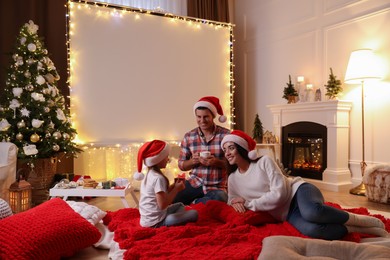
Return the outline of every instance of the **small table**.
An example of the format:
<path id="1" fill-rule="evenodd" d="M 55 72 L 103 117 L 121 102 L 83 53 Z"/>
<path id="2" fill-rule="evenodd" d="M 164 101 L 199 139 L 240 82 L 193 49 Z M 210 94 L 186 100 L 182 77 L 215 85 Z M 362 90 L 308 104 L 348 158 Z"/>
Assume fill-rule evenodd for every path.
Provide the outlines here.
<path id="1" fill-rule="evenodd" d="M 102 189 L 84 188 L 81 186 L 74 188 L 58 188 L 56 185 L 54 188 L 50 189 L 49 193 L 51 198 L 56 197 L 63 197 L 63 200 L 67 200 L 68 196 L 83 197 L 120 197 L 125 208 L 129 208 L 128 202 L 125 197 L 130 193 L 138 208 L 139 202 L 134 191 L 134 188 L 129 184 L 123 189 Z"/>

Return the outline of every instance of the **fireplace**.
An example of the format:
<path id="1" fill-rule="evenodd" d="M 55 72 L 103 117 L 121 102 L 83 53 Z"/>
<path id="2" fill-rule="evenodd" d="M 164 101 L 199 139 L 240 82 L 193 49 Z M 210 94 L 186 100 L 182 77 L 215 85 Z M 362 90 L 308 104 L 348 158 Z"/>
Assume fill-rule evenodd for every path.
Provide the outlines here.
<path id="1" fill-rule="evenodd" d="M 282 129 L 282 164 L 291 171 L 290 175 L 313 179 L 322 180 L 323 171 L 327 168 L 327 128 L 323 125 L 311 122 L 297 122 L 284 126 Z"/>
<path id="2" fill-rule="evenodd" d="M 333 191 L 346 191 L 350 189 L 352 184 L 351 179 L 351 173 L 349 169 L 349 119 L 352 103 L 348 101 L 338 100 L 330 100 L 332 101 L 310 102 L 300 102 L 292 104 L 272 105 L 267 106 L 270 110 L 273 116 L 273 128 L 276 138 L 280 141 L 281 147 L 281 151 L 280 157 L 284 167 L 288 167 L 289 161 L 284 161 L 293 156 L 299 158 L 302 154 L 322 150 L 321 155 L 322 159 L 321 168 L 315 171 L 307 169 L 315 167 L 313 163 L 314 159 L 320 161 L 320 158 L 308 157 L 312 162 L 311 166 L 306 166 L 305 170 L 300 172 L 299 175 L 304 174 L 303 178 L 308 181 L 323 189 Z M 296 144 L 284 143 L 283 133 L 287 131 L 290 126 L 294 126 L 295 123 L 306 123 L 291 133 L 290 134 L 290 141 Z M 303 161 L 296 160 L 295 169 L 291 168 L 295 175 L 298 171 L 298 163 Z M 294 147 L 295 151 L 288 153 L 285 150 L 290 146 Z M 321 128 L 319 136 L 314 126 Z"/>

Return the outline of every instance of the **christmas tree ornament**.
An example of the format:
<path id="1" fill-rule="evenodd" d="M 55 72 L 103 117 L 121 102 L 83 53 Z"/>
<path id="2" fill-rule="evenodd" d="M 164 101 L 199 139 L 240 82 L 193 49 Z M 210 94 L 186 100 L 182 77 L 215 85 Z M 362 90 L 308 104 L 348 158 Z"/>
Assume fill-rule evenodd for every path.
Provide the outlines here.
<path id="1" fill-rule="evenodd" d="M 34 86 L 30 84 L 29 83 L 26 87 L 26 90 L 31 92 L 32 91 L 34 90 Z"/>
<path id="2" fill-rule="evenodd" d="M 33 119 L 31 124 L 33 124 L 31 125 L 35 128 L 37 128 L 41 127 L 41 126 L 44 122 L 43 120 Z"/>
<path id="3" fill-rule="evenodd" d="M 16 135 L 16 139 L 20 141 L 21 140 L 23 140 L 23 136 L 24 138 L 23 134 L 19 133 Z"/>
<path id="4" fill-rule="evenodd" d="M 45 79 L 42 75 L 38 75 L 36 79 L 36 83 L 39 85 L 41 85 L 45 84 L 46 80 Z"/>
<path id="5" fill-rule="evenodd" d="M 60 150 L 60 146 L 56 144 L 54 144 L 52 148 L 54 151 L 59 151 Z"/>
<path id="6" fill-rule="evenodd" d="M 45 138 L 48 138 L 46 139 L 51 138 L 51 133 L 47 132 L 45 135 Z"/>
<path id="7" fill-rule="evenodd" d="M 57 139 L 61 138 L 61 136 L 62 136 L 60 132 L 56 131 L 58 132 L 54 132 L 53 135 L 54 138 Z"/>
<path id="8" fill-rule="evenodd" d="M 49 73 L 44 76 L 46 80 L 49 84 L 52 84 L 55 80 L 54 76 L 50 73 Z"/>
<path id="9" fill-rule="evenodd" d="M 28 71 L 27 70 L 24 74 L 24 75 L 26 78 L 30 78 L 31 77 L 31 73 Z"/>
<path id="10" fill-rule="evenodd" d="M 34 59 L 31 58 L 27 60 L 27 64 L 30 65 L 34 64 L 35 63 Z"/>
<path id="11" fill-rule="evenodd" d="M 17 128 L 20 128 L 18 129 L 23 128 L 26 126 L 24 121 L 22 119 L 21 121 L 17 123 Z"/>
<path id="12" fill-rule="evenodd" d="M 30 44 L 29 43 L 27 47 L 30 52 L 35 52 L 37 48 L 37 46 L 35 44 L 31 43 Z"/>
<path id="13" fill-rule="evenodd" d="M 63 133 L 63 135 L 62 135 L 64 140 L 68 140 L 70 137 L 68 133 Z"/>
<path id="14" fill-rule="evenodd" d="M 0 131 L 7 131 L 11 126 L 7 120 L 8 119 L 2 119 L 0 122 Z"/>
<path id="15" fill-rule="evenodd" d="M 40 139 L 39 135 L 35 133 L 30 136 L 30 141 L 34 143 L 38 142 Z"/>
<path id="16" fill-rule="evenodd" d="M 22 115 L 22 116 L 27 117 L 29 117 L 30 113 L 30 111 L 26 108 L 25 107 L 20 110 L 20 111 Z"/>
<path id="17" fill-rule="evenodd" d="M 44 107 L 44 109 L 45 113 L 49 113 L 50 112 L 50 108 L 48 107 Z"/>
<path id="18" fill-rule="evenodd" d="M 23 89 L 19 87 L 15 87 L 17 88 L 13 88 L 12 91 L 15 97 L 20 97 L 21 93 L 22 95 Z"/>

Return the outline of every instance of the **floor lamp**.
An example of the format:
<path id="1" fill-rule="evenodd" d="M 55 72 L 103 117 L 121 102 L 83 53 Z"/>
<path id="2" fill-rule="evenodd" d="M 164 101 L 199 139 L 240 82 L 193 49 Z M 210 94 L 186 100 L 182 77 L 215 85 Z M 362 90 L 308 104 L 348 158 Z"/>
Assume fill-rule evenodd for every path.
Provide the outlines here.
<path id="1" fill-rule="evenodd" d="M 360 165 L 361 169 L 362 181 L 364 175 L 365 169 L 367 165 L 365 161 L 365 143 L 364 128 L 365 130 L 364 121 L 364 83 L 369 81 L 378 80 L 381 78 L 379 74 L 378 67 L 376 62 L 376 58 L 372 50 L 368 49 L 361 49 L 351 52 L 345 76 L 345 83 L 350 84 L 361 84 L 361 94 L 362 130 L 362 160 Z M 350 192 L 351 194 L 365 196 L 366 191 L 363 181 L 359 185 L 351 189 Z"/>

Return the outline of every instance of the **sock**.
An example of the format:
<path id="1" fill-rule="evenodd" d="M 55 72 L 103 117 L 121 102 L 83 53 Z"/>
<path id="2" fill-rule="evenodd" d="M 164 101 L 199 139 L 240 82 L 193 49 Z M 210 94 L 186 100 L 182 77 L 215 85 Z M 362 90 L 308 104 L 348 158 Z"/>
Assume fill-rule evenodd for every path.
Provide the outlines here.
<path id="1" fill-rule="evenodd" d="M 348 212 L 349 216 L 349 218 L 345 224 L 346 225 L 350 226 L 369 227 L 375 227 L 383 229 L 385 229 L 385 225 L 384 224 L 380 219 L 370 216 L 356 214 Z"/>
<path id="2" fill-rule="evenodd" d="M 384 229 L 377 227 L 368 227 L 354 226 L 350 226 L 346 225 L 346 227 L 349 233 L 353 232 L 360 233 L 369 234 L 378 236 L 383 237 L 389 237 L 390 239 L 390 234 Z"/>

